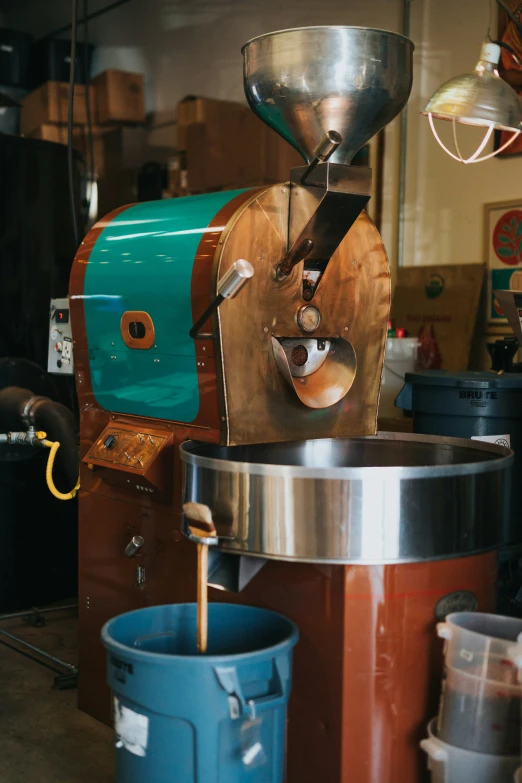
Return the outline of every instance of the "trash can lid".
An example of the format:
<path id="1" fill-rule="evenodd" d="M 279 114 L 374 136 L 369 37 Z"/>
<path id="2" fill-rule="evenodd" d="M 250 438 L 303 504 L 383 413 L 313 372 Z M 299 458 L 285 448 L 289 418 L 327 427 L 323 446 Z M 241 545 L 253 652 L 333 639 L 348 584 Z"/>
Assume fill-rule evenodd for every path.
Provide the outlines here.
<path id="1" fill-rule="evenodd" d="M 469 371 L 451 372 L 440 370 L 432 370 L 405 374 L 405 382 L 417 386 L 430 386 L 459 388 L 498 389 L 522 389 L 522 373 L 506 373 L 500 374 L 490 371 Z"/>

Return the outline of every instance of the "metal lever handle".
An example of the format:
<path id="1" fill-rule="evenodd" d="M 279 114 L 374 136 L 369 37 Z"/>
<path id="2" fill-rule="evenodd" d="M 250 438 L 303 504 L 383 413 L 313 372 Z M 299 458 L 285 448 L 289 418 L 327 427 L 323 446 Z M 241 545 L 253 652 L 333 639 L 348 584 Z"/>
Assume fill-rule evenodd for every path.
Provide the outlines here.
<path id="1" fill-rule="evenodd" d="M 199 337 L 198 333 L 200 329 L 214 311 L 218 308 L 225 298 L 230 299 L 234 298 L 254 274 L 253 266 L 247 261 L 243 259 L 238 259 L 225 274 L 217 284 L 217 296 L 192 327 L 189 332 L 190 337 L 194 339 Z M 213 335 L 204 335 L 205 338 Z"/>
<path id="2" fill-rule="evenodd" d="M 329 130 L 325 135 L 313 153 L 313 158 L 301 178 L 301 184 L 305 185 L 308 178 L 318 164 L 322 162 L 326 162 L 342 143 L 343 139 L 339 133 L 333 130 Z"/>
<path id="3" fill-rule="evenodd" d="M 297 264 L 308 256 L 314 246 L 313 240 L 305 237 L 296 249 L 293 248 L 286 254 L 282 262 L 277 266 L 276 273 L 277 279 L 281 280 L 288 276 L 292 270 Z"/>
<path id="4" fill-rule="evenodd" d="M 130 558 L 135 556 L 137 554 L 144 544 L 144 540 L 142 536 L 137 535 L 132 537 L 131 541 L 127 545 L 124 551 L 125 556 Z"/>

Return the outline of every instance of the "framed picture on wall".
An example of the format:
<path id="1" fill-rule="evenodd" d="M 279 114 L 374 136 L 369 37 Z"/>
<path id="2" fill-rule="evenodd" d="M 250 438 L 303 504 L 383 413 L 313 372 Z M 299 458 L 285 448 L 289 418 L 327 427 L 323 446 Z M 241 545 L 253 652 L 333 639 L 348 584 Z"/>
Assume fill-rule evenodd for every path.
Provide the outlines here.
<path id="1" fill-rule="evenodd" d="M 352 161 L 352 165 L 366 166 L 372 169 L 372 192 L 370 200 L 367 205 L 366 210 L 368 214 L 375 224 L 378 230 L 381 231 L 382 215 L 383 185 L 384 151 L 385 132 L 384 129 L 377 134 L 358 151 Z"/>
<path id="2" fill-rule="evenodd" d="M 522 35 L 503 9 L 498 7 L 498 21 L 497 40 L 501 41 L 513 48 L 522 61 Z M 516 90 L 520 97 L 522 97 L 522 67 L 508 50 L 502 48 L 498 74 Z M 519 137 L 502 152 L 498 154 L 499 158 L 522 154 L 522 133 Z M 503 0 L 517 19 L 522 25 L 522 2 L 518 0 Z M 495 131 L 495 149 L 499 149 L 513 134 L 509 131 Z"/>
<path id="3" fill-rule="evenodd" d="M 493 294 L 493 290 L 517 290 L 522 291 L 522 198 L 518 200 L 493 203 L 485 205 L 484 221 L 484 254 L 488 272 L 487 279 L 488 283 L 487 294 L 487 317 L 488 331 L 495 333 L 501 331 L 510 332 L 510 328 L 502 310 Z"/>

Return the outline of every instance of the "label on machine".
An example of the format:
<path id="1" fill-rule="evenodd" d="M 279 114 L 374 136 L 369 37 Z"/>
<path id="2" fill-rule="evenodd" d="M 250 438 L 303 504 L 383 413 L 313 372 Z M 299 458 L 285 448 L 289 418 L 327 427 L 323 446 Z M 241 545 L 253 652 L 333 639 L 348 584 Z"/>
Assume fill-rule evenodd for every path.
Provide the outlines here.
<path id="1" fill-rule="evenodd" d="M 472 436 L 471 439 L 474 440 L 486 442 L 505 447 L 510 449 L 511 445 L 510 434 L 504 434 L 500 435 L 494 435 Z"/>

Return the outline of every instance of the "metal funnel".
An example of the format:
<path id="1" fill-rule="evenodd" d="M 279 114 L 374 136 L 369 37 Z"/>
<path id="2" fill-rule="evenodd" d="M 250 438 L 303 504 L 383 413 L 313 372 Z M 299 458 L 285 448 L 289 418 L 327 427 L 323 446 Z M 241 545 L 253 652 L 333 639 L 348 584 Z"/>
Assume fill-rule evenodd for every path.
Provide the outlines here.
<path id="1" fill-rule="evenodd" d="M 314 150 L 327 132 L 333 130 L 341 134 L 343 141 L 329 161 L 348 164 L 360 148 L 399 113 L 408 100 L 412 83 L 412 58 L 414 45 L 407 37 L 391 32 L 369 28 L 336 26 L 320 26 L 286 30 L 262 35 L 251 40 L 243 47 L 244 63 L 244 86 L 247 99 L 254 112 L 298 150 L 307 163 L 311 162 Z"/>

